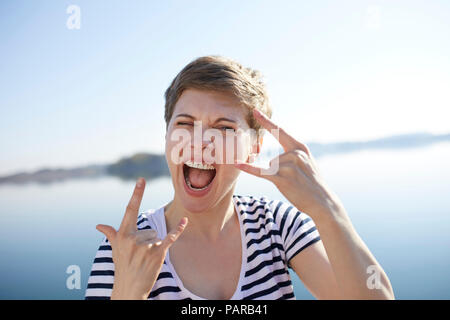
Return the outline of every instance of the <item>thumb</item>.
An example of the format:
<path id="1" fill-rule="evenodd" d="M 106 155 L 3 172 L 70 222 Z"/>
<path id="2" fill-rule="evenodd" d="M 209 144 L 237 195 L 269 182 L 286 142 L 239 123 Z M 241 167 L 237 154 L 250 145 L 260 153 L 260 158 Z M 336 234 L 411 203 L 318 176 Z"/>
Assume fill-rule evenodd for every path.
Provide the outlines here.
<path id="1" fill-rule="evenodd" d="M 117 231 L 112 227 L 108 225 L 98 224 L 96 227 L 96 229 L 102 233 L 107 237 L 108 241 L 112 243 L 114 241 Z"/>
<path id="2" fill-rule="evenodd" d="M 239 169 L 245 172 L 258 177 L 262 177 L 262 168 L 258 167 L 258 166 L 247 163 L 236 163 L 233 165 Z"/>
<path id="3" fill-rule="evenodd" d="M 278 163 L 278 158 L 275 158 L 275 159 L 271 161 L 269 168 L 260 167 L 260 166 L 248 163 L 235 163 L 234 166 L 242 171 L 252 175 L 272 181 L 274 177 L 277 173 L 279 164 Z"/>
<path id="4" fill-rule="evenodd" d="M 189 220 L 185 217 L 183 217 L 180 221 L 177 227 L 169 233 L 166 236 L 162 242 L 162 245 L 164 249 L 168 249 L 178 238 L 184 230 Z"/>

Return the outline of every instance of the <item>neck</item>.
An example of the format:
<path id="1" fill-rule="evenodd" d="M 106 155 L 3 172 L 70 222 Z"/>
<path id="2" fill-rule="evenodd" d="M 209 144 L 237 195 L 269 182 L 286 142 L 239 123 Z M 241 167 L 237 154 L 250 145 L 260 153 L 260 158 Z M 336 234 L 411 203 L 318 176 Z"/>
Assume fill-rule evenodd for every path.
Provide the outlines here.
<path id="1" fill-rule="evenodd" d="M 234 191 L 233 187 L 215 206 L 201 212 L 191 212 L 185 209 L 176 196 L 174 198 L 165 208 L 166 224 L 167 224 L 168 232 L 177 226 L 178 223 L 182 217 L 187 217 L 189 221 L 188 225 L 182 235 L 183 237 L 192 239 L 208 241 L 209 242 L 216 242 L 220 236 L 224 234 L 235 216 L 234 204 L 232 197 Z"/>

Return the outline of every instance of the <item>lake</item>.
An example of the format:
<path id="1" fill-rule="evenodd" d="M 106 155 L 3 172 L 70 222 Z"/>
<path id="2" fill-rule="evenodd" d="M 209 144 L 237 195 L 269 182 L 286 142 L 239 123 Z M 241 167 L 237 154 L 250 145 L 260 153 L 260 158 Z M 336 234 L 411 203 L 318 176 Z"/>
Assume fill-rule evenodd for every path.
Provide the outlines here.
<path id="1" fill-rule="evenodd" d="M 389 276 L 397 299 L 450 299 L 450 142 L 420 148 L 392 150 L 364 150 L 357 152 L 324 156 L 317 159 L 319 169 L 328 184 L 341 199 L 357 231 Z M 106 177 L 93 180 L 76 180 L 48 185 L 31 184 L 23 185 L 0 185 L 0 299 L 83 299 L 93 258 L 103 236 L 95 228 L 96 224 L 103 223 L 118 226 L 134 187 L 134 182 L 125 182 L 112 177 Z M 140 211 L 158 207 L 172 199 L 173 190 L 169 178 L 161 178 L 153 181 L 148 181 Z M 286 200 L 271 183 L 243 173 L 239 179 L 236 194 L 264 196 L 275 199 Z M 78 265 L 81 271 L 81 289 L 67 289 L 66 282 L 69 275 L 66 271 L 69 265 Z M 291 273 L 297 299 L 314 299 L 295 274 Z"/>

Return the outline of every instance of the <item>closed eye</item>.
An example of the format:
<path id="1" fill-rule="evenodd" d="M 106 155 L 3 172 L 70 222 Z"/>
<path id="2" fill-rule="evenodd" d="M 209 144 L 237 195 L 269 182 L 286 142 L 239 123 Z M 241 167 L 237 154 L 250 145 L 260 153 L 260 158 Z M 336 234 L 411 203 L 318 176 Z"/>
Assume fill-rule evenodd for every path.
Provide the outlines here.
<path id="1" fill-rule="evenodd" d="M 223 131 L 230 130 L 234 131 L 236 130 L 232 127 L 226 126 L 221 126 L 223 127 L 219 127 L 218 129 Z"/>
<path id="2" fill-rule="evenodd" d="M 176 125 L 185 126 L 192 126 L 193 124 L 189 122 L 180 122 L 182 121 L 178 122 L 177 121 Z"/>

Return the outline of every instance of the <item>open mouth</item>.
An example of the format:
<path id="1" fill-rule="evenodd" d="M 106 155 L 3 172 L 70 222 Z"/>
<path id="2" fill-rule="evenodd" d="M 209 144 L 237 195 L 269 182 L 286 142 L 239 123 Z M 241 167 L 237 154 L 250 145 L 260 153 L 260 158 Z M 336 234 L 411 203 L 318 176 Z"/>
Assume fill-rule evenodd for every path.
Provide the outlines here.
<path id="1" fill-rule="evenodd" d="M 183 165 L 183 169 L 184 177 L 186 184 L 188 188 L 194 191 L 201 191 L 207 189 L 211 184 L 214 179 L 216 174 L 216 170 L 214 166 L 206 164 L 197 163 L 187 160 Z"/>

